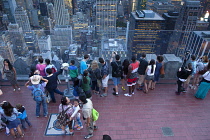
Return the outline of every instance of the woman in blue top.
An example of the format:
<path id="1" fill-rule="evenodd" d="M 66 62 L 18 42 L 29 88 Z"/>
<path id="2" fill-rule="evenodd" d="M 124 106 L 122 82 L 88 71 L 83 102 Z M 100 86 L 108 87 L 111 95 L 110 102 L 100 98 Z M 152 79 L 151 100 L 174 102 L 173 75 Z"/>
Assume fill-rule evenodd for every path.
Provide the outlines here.
<path id="1" fill-rule="evenodd" d="M 154 90 L 155 88 L 156 82 L 160 81 L 159 80 L 160 75 L 160 71 L 163 66 L 163 63 L 162 63 L 164 59 L 163 56 L 159 55 L 158 57 L 157 55 L 156 67 L 154 76 L 154 80 L 153 80 L 151 89 Z"/>
<path id="2" fill-rule="evenodd" d="M 2 104 L 2 109 L 0 110 L 0 114 L 1 114 L 5 117 L 7 121 L 6 125 L 8 129 L 9 129 L 11 133 L 14 137 L 15 138 L 17 138 L 16 133 L 15 135 L 14 128 L 18 129 L 17 130 L 17 131 L 22 138 L 25 135 L 22 132 L 22 131 L 19 125 L 20 125 L 20 120 L 16 117 L 18 116 L 18 112 L 17 109 L 12 106 L 9 102 L 5 101 L 4 101 L 0 104 Z"/>

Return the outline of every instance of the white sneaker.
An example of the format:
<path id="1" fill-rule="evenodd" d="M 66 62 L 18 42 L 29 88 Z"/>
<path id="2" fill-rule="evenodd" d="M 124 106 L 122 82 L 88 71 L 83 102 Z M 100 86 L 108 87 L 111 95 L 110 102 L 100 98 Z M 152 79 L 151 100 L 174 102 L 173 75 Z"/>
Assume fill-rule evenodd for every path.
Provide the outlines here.
<path id="1" fill-rule="evenodd" d="M 16 89 L 13 89 L 13 91 L 16 91 Z"/>
<path id="2" fill-rule="evenodd" d="M 132 95 L 130 95 L 128 93 L 124 94 L 124 95 L 128 97 L 132 97 Z"/>
<path id="3" fill-rule="evenodd" d="M 136 93 L 132 92 L 133 95 Z"/>
<path id="4" fill-rule="evenodd" d="M 63 131 L 62 129 L 61 134 L 65 135 L 67 132 L 66 130 Z"/>
<path id="5" fill-rule="evenodd" d="M 20 88 L 17 89 L 20 91 Z"/>

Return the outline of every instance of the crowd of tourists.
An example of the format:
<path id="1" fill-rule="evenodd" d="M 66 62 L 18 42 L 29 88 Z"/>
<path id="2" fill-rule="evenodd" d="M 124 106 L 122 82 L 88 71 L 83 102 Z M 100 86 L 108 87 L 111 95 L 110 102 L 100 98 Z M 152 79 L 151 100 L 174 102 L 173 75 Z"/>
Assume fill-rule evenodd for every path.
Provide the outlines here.
<path id="1" fill-rule="evenodd" d="M 135 95 L 136 90 L 142 91 L 146 94 L 149 94 L 151 90 L 155 90 L 156 84 L 161 76 L 164 76 L 164 59 L 162 55 L 157 56 L 157 59 L 146 60 L 146 54 L 143 52 L 138 60 L 135 55 L 131 57 L 131 60 L 126 59 L 121 62 L 120 55 L 113 51 L 112 56 L 108 62 L 101 58 L 92 61 L 90 65 L 88 65 L 89 55 L 84 55 L 79 67 L 75 66 L 75 61 L 71 60 L 68 68 L 69 76 L 73 84 L 73 94 L 75 98 L 71 103 L 69 98 L 65 96 L 63 92 L 58 89 L 59 76 L 63 71 L 65 66 L 63 64 L 59 70 L 51 63 L 49 59 L 44 60 L 41 56 L 38 60 L 39 62 L 36 66 L 32 67 L 29 76 L 29 80 L 24 84 L 31 92 L 33 98 L 36 103 L 36 109 L 35 113 L 37 118 L 41 117 L 40 110 L 41 106 L 43 106 L 43 116 L 48 118 L 48 102 L 56 103 L 57 100 L 54 93 L 61 95 L 60 100 L 60 104 L 58 108 L 59 117 L 57 118 L 60 122 L 61 134 L 67 134 L 74 135 L 74 130 L 79 130 L 83 129 L 83 124 L 81 118 L 82 118 L 86 121 L 85 125 L 89 133 L 83 138 L 88 139 L 92 137 L 94 130 L 97 130 L 96 122 L 92 100 L 92 95 L 95 94 L 103 98 L 107 97 L 109 95 L 108 90 L 109 85 L 108 82 L 111 76 L 114 86 L 112 95 L 117 96 L 121 95 L 119 88 L 125 91 L 124 96 L 129 98 Z M 210 88 L 210 63 L 207 56 L 203 56 L 196 60 L 196 58 L 193 54 L 190 61 L 184 61 L 183 65 L 177 70 L 177 83 L 178 87 L 175 95 L 179 95 L 182 93 L 187 92 L 189 86 L 192 90 L 197 90 L 195 96 L 197 98 L 204 99 L 206 96 Z M 26 122 L 30 128 L 32 125 L 27 116 L 26 109 L 22 104 L 17 104 L 15 108 L 8 101 L 2 101 L 0 109 L 0 113 L 1 117 L 0 128 L 6 128 L 6 135 L 12 134 L 15 139 L 17 136 L 24 137 L 24 134 L 20 127 L 20 123 L 23 129 L 27 129 L 25 124 Z M 14 68 L 8 59 L 4 59 L 3 73 L 11 84 L 15 92 L 17 90 L 21 90 L 17 83 L 16 72 Z M 69 129 L 68 133 L 66 129 L 67 125 Z M 191 80 L 193 84 L 189 85 Z M 111 69 L 111 75 L 109 74 Z"/>

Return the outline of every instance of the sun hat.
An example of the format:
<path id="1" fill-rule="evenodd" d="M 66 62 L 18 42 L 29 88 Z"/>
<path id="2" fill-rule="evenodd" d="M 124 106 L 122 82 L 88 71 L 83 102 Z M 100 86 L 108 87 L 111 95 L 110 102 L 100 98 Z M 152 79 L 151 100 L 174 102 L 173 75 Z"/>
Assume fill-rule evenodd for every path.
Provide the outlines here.
<path id="1" fill-rule="evenodd" d="M 37 75 L 32 75 L 34 76 L 30 77 L 32 85 L 33 84 L 39 84 L 41 79 L 41 76 Z"/>

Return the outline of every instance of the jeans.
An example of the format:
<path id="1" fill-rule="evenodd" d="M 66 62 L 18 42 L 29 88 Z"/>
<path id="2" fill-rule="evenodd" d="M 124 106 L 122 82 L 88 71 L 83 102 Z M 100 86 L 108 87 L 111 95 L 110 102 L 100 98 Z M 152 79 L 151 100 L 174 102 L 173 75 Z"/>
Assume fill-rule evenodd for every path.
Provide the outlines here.
<path id="1" fill-rule="evenodd" d="M 54 94 L 54 92 L 61 95 L 64 95 L 64 92 L 59 91 L 57 88 L 55 89 L 47 89 L 50 94 L 52 101 L 53 102 L 55 103 L 56 101 Z"/>
<path id="2" fill-rule="evenodd" d="M 31 126 L 31 124 L 29 120 L 28 121 L 28 117 L 24 118 L 26 119 L 20 119 L 22 126 L 23 129 L 26 129 L 25 122 L 29 125 L 27 126 Z"/>
<path id="3" fill-rule="evenodd" d="M 42 101 L 36 101 L 36 116 L 40 116 L 40 107 L 42 103 L 43 109 L 44 116 L 46 116 L 48 115 L 48 111 L 47 106 L 46 97 L 44 97 Z"/>
<path id="4" fill-rule="evenodd" d="M 99 89 L 97 82 L 97 79 L 96 81 L 92 81 L 92 84 L 91 89 L 97 91 L 98 93 Z"/>
<path id="5" fill-rule="evenodd" d="M 76 117 L 77 124 L 81 127 L 82 125 L 83 127 L 82 122 L 80 118 L 80 117 L 81 116 L 79 112 Z"/>

